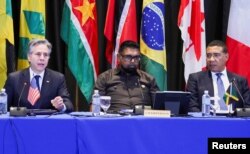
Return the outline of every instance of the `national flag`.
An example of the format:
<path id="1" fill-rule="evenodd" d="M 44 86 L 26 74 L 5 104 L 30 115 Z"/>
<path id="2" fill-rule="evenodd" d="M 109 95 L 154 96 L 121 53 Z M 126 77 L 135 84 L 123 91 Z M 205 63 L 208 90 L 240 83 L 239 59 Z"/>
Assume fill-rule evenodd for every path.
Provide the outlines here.
<path id="1" fill-rule="evenodd" d="M 98 51 L 98 40 L 97 21 L 96 8 L 96 4 L 95 0 L 66 0 L 63 11 L 61 27 L 61 36 L 63 40 L 64 40 L 68 47 L 68 65 L 70 69 L 77 81 L 79 87 L 88 102 L 91 100 L 92 90 L 93 92 L 94 85 L 98 72 L 99 68 Z"/>
<path id="2" fill-rule="evenodd" d="M 111 64 L 113 68 L 117 66 L 117 56 L 120 44 L 125 41 L 127 40 L 131 40 L 137 42 L 138 42 L 137 35 L 136 5 L 135 0 L 127 0 L 123 1 L 119 0 L 120 1 L 114 0 L 109 0 L 108 7 L 105 24 L 104 34 L 107 39 L 106 51 L 106 55 L 107 61 Z"/>
<path id="3" fill-rule="evenodd" d="M 250 60 L 250 31 L 248 25 L 249 27 L 250 21 L 250 1 L 244 0 L 231 0 L 230 12 L 229 15 L 228 28 L 226 42 L 228 49 L 229 55 L 229 59 L 227 63 L 227 69 L 231 71 L 246 77 L 248 80 L 249 87 L 250 85 L 250 68 L 249 64 Z"/>
<path id="4" fill-rule="evenodd" d="M 37 86 L 35 78 L 33 78 L 30 84 L 30 86 L 28 96 L 28 100 L 33 106 L 35 104 L 40 97 L 40 92 Z"/>
<path id="5" fill-rule="evenodd" d="M 143 3 L 141 27 L 140 43 L 141 53 L 142 53 L 141 68 L 150 74 L 155 77 L 158 86 L 159 86 L 160 90 L 166 90 L 167 88 L 167 62 L 166 57 L 165 34 L 165 20 L 164 22 L 165 14 L 165 10 L 164 1 L 162 0 L 144 0 Z"/>
<path id="6" fill-rule="evenodd" d="M 20 25 L 19 42 L 18 61 L 18 70 L 28 67 L 29 65 L 27 58 L 27 51 L 28 43 L 31 39 L 36 38 L 45 38 L 45 0 L 23 0 L 21 1 L 20 18 Z"/>
<path id="7" fill-rule="evenodd" d="M 200 71 L 206 67 L 206 49 L 205 28 L 204 7 L 204 1 L 202 0 L 181 0 L 181 1 L 178 18 L 178 24 L 179 28 L 181 31 L 181 35 L 183 42 L 183 56 L 182 54 L 183 61 L 185 65 L 184 75 L 187 82 L 189 75 L 189 74 Z"/>
<path id="8" fill-rule="evenodd" d="M 239 98 L 237 96 L 237 92 L 235 88 L 231 82 L 226 92 L 225 93 L 223 98 L 226 104 L 227 105 L 232 104 L 234 102 L 239 101 Z"/>
<path id="9" fill-rule="evenodd" d="M 7 78 L 7 74 L 10 72 L 14 71 L 14 33 L 13 26 L 12 9 L 11 0 L 0 0 L 0 24 L 1 22 L 0 31 L 0 89 L 3 88 L 5 82 Z M 7 58 L 8 56 L 8 60 Z"/>

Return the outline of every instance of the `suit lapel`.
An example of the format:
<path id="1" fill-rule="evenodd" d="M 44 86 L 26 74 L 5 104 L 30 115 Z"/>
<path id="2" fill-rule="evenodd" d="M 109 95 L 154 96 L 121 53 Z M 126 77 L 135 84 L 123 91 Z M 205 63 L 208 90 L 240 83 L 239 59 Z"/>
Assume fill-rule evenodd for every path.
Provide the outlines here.
<path id="1" fill-rule="evenodd" d="M 26 86 L 23 92 L 23 97 L 26 98 L 27 98 L 30 85 L 30 76 L 29 69 L 24 69 L 26 70 L 22 71 L 22 74 L 20 80 L 20 86 L 21 84 L 20 88 L 21 86 L 20 90 L 22 90 L 22 89 L 25 83 L 26 85 Z"/>
<path id="2" fill-rule="evenodd" d="M 207 87 L 208 89 L 207 90 L 209 91 L 209 95 L 212 96 L 214 96 L 214 89 L 213 84 L 212 75 L 210 71 L 207 71 L 207 78 L 204 78 L 208 80 L 206 81 L 207 83 Z"/>
<path id="3" fill-rule="evenodd" d="M 227 71 L 227 75 L 228 77 L 229 83 L 231 83 L 234 77 L 233 74 Z"/>
<path id="4" fill-rule="evenodd" d="M 41 96 L 45 96 L 46 94 L 47 91 L 48 93 L 50 87 L 51 79 L 49 71 L 46 69 L 45 70 L 44 77 L 42 82 L 41 95 Z"/>

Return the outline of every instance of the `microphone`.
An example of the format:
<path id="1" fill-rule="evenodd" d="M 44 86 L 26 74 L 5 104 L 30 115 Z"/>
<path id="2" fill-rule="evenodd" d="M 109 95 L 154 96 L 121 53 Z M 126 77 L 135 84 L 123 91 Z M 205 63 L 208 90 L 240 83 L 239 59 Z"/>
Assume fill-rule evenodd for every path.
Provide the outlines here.
<path id="1" fill-rule="evenodd" d="M 143 103 L 142 101 L 142 105 L 135 105 L 134 108 L 134 112 L 133 110 L 134 114 L 140 115 L 144 113 L 144 107 L 145 99 L 142 89 L 142 84 L 141 86 L 139 76 L 137 79 L 139 87 L 140 87 L 140 92 Z"/>
<path id="2" fill-rule="evenodd" d="M 241 99 L 243 103 L 243 108 L 246 108 L 244 107 L 245 105 L 245 101 L 240 91 L 239 90 L 238 86 L 237 85 L 235 82 L 235 78 L 233 78 L 231 82 L 235 88 Z"/>
<path id="3" fill-rule="evenodd" d="M 236 83 L 235 82 L 235 78 L 233 78 L 231 82 L 235 88 L 240 97 L 240 100 L 241 98 L 243 104 L 243 108 L 236 108 L 235 113 L 236 116 L 241 117 L 249 117 L 250 115 L 250 110 L 249 108 L 245 108 L 245 101 Z"/>
<path id="4" fill-rule="evenodd" d="M 141 79 L 137 78 L 139 87 L 140 87 L 140 91 L 143 102 L 146 100 L 145 99 L 142 89 L 142 86 L 140 82 L 140 80 Z M 144 104 L 145 103 L 143 103 L 143 104 Z"/>
<path id="5" fill-rule="evenodd" d="M 27 84 L 28 83 L 24 82 L 20 95 L 18 100 L 17 107 L 10 107 L 10 116 L 20 116 L 18 117 L 22 116 L 26 116 L 27 114 L 27 108 L 25 107 L 20 107 L 20 104 L 21 98 L 23 94 L 23 92 Z"/>

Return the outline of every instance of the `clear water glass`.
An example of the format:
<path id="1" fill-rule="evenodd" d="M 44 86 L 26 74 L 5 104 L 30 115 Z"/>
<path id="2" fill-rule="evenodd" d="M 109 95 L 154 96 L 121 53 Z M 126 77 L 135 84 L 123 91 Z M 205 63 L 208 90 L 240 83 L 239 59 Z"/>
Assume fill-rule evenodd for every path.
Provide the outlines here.
<path id="1" fill-rule="evenodd" d="M 105 115 L 107 114 L 107 110 L 108 110 L 111 104 L 111 97 L 109 96 L 101 96 L 100 99 L 100 105 L 103 110 Z"/>

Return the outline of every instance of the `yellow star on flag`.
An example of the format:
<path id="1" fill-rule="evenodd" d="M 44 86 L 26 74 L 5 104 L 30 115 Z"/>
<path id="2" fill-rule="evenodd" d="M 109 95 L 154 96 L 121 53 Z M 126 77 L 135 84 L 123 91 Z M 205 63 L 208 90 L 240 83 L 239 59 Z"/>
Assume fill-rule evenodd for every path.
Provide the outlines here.
<path id="1" fill-rule="evenodd" d="M 95 5 L 95 3 L 89 3 L 89 1 L 87 0 L 83 0 L 83 5 L 81 6 L 75 7 L 76 10 L 80 11 L 82 15 L 81 23 L 82 27 L 86 22 L 88 19 L 89 18 L 95 19 L 94 18 L 93 9 Z"/>

